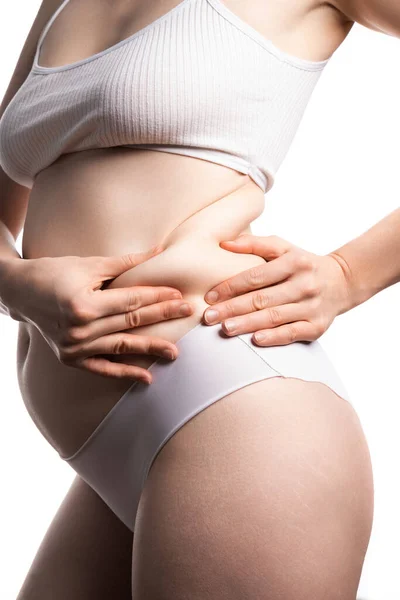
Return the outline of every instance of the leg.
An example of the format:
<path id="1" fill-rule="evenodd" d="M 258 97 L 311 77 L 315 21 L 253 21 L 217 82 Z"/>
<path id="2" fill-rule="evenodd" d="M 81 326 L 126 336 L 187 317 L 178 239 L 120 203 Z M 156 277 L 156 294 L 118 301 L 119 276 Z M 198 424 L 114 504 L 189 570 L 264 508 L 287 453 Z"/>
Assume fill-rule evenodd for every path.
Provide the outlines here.
<path id="1" fill-rule="evenodd" d="M 114 598 L 120 600 L 131 600 L 131 554 L 133 535 L 111 511 L 97 495 L 80 477 L 76 477 L 71 487 L 46 533 L 18 596 L 18 600 L 97 600 Z"/>
<path id="2" fill-rule="evenodd" d="M 133 548 L 133 600 L 198 600 L 205 598 L 271 600 L 355 600 L 372 527 L 373 511 L 373 477 L 369 451 L 359 419 L 351 405 L 323 383 L 291 378 L 273 377 L 242 388 L 214 403 L 186 423 L 164 446 L 152 466 L 141 497 L 137 515 Z"/>

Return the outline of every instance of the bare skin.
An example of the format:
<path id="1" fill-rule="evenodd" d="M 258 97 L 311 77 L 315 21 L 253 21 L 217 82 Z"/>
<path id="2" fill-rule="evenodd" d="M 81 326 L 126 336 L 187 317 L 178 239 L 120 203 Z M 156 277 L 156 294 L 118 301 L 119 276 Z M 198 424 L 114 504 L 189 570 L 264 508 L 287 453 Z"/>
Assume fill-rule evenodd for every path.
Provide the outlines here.
<path id="1" fill-rule="evenodd" d="M 263 191 L 246 175 L 206 161 L 172 154 L 122 148 L 112 148 L 68 154 L 40 173 L 31 192 L 23 237 L 23 257 L 112 255 L 142 251 L 161 243 L 165 251 L 114 280 L 111 286 L 164 285 L 178 288 L 193 307 L 192 316 L 135 328 L 134 333 L 156 335 L 175 342 L 199 322 L 207 305 L 203 295 L 214 285 L 236 273 L 262 263 L 260 256 L 230 254 L 219 247 L 218 242 L 251 231 L 251 223 L 264 211 Z M 170 552 L 186 558 L 194 576 L 196 555 L 184 536 L 173 538 L 165 525 L 173 508 L 173 498 L 161 507 L 157 499 L 167 471 L 177 480 L 188 508 L 183 520 L 188 526 L 195 496 L 205 508 L 221 483 L 221 470 L 207 491 L 200 481 L 209 481 L 210 470 L 205 470 L 183 485 L 201 447 L 207 448 L 207 459 L 218 455 L 224 474 L 239 459 L 233 446 L 243 448 L 237 482 L 226 478 L 227 495 L 239 484 L 241 497 L 257 479 L 257 463 L 263 474 L 248 518 L 240 520 L 240 507 L 230 502 L 231 515 L 243 524 L 235 539 L 226 540 L 227 531 L 218 529 L 218 511 L 209 518 L 215 533 L 215 545 L 209 557 L 221 562 L 222 549 L 243 539 L 241 550 L 245 561 L 250 561 L 252 546 L 262 543 L 261 535 L 245 543 L 246 531 L 266 527 L 266 519 L 277 510 L 270 489 L 276 473 L 271 470 L 284 440 L 275 435 L 265 453 L 265 436 L 296 414 L 296 436 L 309 438 L 296 462 L 282 462 L 281 469 L 295 469 L 319 448 L 326 423 L 335 418 L 348 434 L 339 440 L 344 444 L 340 457 L 335 451 L 338 441 L 332 434 L 323 449 L 330 462 L 331 486 L 313 488 L 302 500 L 314 508 L 302 521 L 304 545 L 316 519 L 322 519 L 325 503 L 335 497 L 335 484 L 342 488 L 334 519 L 338 527 L 332 556 L 337 560 L 336 578 L 344 581 L 344 600 L 354 600 L 372 521 L 372 475 L 366 443 L 359 421 L 350 406 L 322 384 L 273 379 L 238 391 L 199 414 L 171 438 L 155 461 L 143 494 L 133 549 L 133 595 L 135 600 L 159 598 L 162 576 L 150 586 L 151 562 L 161 565 Z M 34 326 L 20 323 L 18 346 L 18 375 L 25 404 L 37 426 L 62 456 L 69 456 L 78 449 L 132 382 L 82 373 L 61 364 Z M 177 5 L 179 1 L 115 3 L 71 0 L 48 33 L 38 61 L 41 66 L 58 66 L 86 58 L 122 40 Z M 51 557 L 73 514 L 83 501 L 88 508 L 81 521 L 82 538 L 109 526 L 128 553 L 130 535 L 106 508 L 97 510 L 100 501 L 78 477 L 64 505 L 54 520 L 20 594 L 19 600 L 46 599 L 47 583 L 52 582 L 51 597 L 73 598 L 85 600 L 109 597 L 96 572 L 87 580 L 91 554 L 90 545 L 82 544 L 86 572 L 77 572 L 72 545 L 64 546 L 64 581 L 54 580 Z M 322 2 L 226 0 L 225 5 L 284 51 L 309 60 L 323 60 L 330 56 L 345 38 L 353 25 L 338 8 Z M 267 599 L 304 597 L 291 595 L 309 575 L 292 569 L 292 580 L 276 567 L 279 561 L 292 567 L 290 550 L 279 537 L 280 527 L 297 504 L 289 489 L 283 488 L 276 529 L 267 530 L 275 539 L 275 560 L 266 548 L 257 545 L 258 561 L 250 563 L 254 569 L 235 581 L 238 598 L 247 595 L 262 564 L 262 581 L 273 582 Z M 180 583 L 178 591 L 170 584 L 166 598 L 202 597 L 205 573 L 190 578 L 191 590 L 178 568 L 173 574 Z M 337 599 L 326 594 L 331 581 L 318 581 L 308 597 L 305 583 L 304 598 Z M 102 561 L 118 574 L 111 545 L 102 544 Z M 146 367 L 156 359 L 132 354 L 122 360 Z M 222 590 L 218 576 L 210 581 L 210 588 L 228 596 L 232 590 Z M 160 528 L 154 533 L 148 519 L 156 510 Z M 307 407 L 314 404 L 319 416 L 311 424 Z M 312 560 L 316 561 L 322 548 L 314 538 Z M 354 522 L 355 541 L 350 548 L 347 533 Z M 125 588 L 120 597 L 130 597 L 131 587 L 124 573 Z M 187 459 L 171 472 L 176 454 Z M 260 514 L 260 494 L 265 494 L 269 501 Z M 342 564 L 338 558 L 348 550 L 352 560 Z M 194 534 L 201 535 L 199 523 L 208 514 L 204 508 Z M 239 567 L 224 556 L 226 570 Z M 358 502 L 351 509 L 349 499 L 359 492 Z M 225 431 L 229 411 L 233 433 Z M 309 479 L 299 479 L 300 485 L 307 489 Z M 225 432 L 223 441 L 212 430 Z M 323 522 L 329 537 L 330 521 Z M 43 222 L 53 224 L 43 233 Z M 239 433 L 244 446 L 236 445 Z M 353 463 L 347 459 L 354 450 Z M 253 438 L 254 424 L 259 434 Z M 317 471 L 322 465 L 312 462 Z M 78 584 L 88 580 L 87 587 Z"/>
<path id="2" fill-rule="evenodd" d="M 109 148 L 66 154 L 38 175 L 30 195 L 22 243 L 23 257 L 77 255 L 82 256 L 120 254 L 143 251 L 156 244 L 162 245 L 164 252 L 116 278 L 108 288 L 137 285 L 164 285 L 178 288 L 194 308 L 191 316 L 134 328 L 136 334 L 155 335 L 175 342 L 198 323 L 207 306 L 203 296 L 214 285 L 234 274 L 262 263 L 263 258 L 251 255 L 235 255 L 218 247 L 221 239 L 231 239 L 244 231 L 251 232 L 250 223 L 262 213 L 265 203 L 263 192 L 248 176 L 217 164 L 185 156 L 124 148 Z M 45 437 L 64 456 L 69 456 L 77 450 L 130 385 L 128 380 L 117 381 L 82 372 L 71 377 L 70 369 L 60 363 L 36 328 L 28 323 L 21 323 L 19 329 L 18 361 L 20 382 L 27 408 Z M 82 3 L 71 0 L 58 16 L 46 36 L 38 60 L 41 67 L 61 66 L 92 55 L 137 31 L 179 3 L 175 1 L 147 3 L 139 2 L 118 8 L 94 1 Z M 267 10 L 261 2 L 224 3 L 284 50 L 311 60 L 322 60 L 331 54 L 345 35 L 343 23 L 335 9 L 310 2 L 299 5 L 292 0 L 282 3 L 271 3 Z M 145 367 L 154 362 L 154 357 L 133 355 L 123 357 L 124 362 Z M 44 236 L 42 225 L 45 221 L 53 223 Z M 87 26 L 93 29 L 88 49 Z M 49 374 L 45 379 L 36 375 L 44 371 Z M 86 408 L 83 426 L 82 405 Z M 193 274 L 193 264 L 199 265 Z"/>
<path id="3" fill-rule="evenodd" d="M 373 477 L 369 450 L 359 419 L 351 405 L 324 384 L 291 378 L 273 377 L 240 389 L 213 404 L 186 424 L 161 451 L 151 469 L 140 499 L 134 534 L 132 584 L 134 600 L 178 600 L 210 598 L 221 600 L 251 598 L 259 600 L 355 600 L 371 532 L 373 515 Z"/>

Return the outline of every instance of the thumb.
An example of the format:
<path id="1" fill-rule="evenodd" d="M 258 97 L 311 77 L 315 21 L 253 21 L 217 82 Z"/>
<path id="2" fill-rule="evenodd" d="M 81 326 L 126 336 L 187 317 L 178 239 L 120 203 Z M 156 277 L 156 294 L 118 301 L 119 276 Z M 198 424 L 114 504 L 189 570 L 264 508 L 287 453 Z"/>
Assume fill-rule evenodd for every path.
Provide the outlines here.
<path id="1" fill-rule="evenodd" d="M 136 253 L 128 253 L 123 255 L 104 257 L 104 263 L 102 267 L 102 272 L 103 280 L 114 278 L 128 270 L 147 260 L 163 251 L 162 247 L 158 245 L 155 245 L 148 250 Z"/>
<path id="2" fill-rule="evenodd" d="M 254 240 L 254 236 L 246 234 L 243 234 L 232 240 L 223 240 L 218 244 L 222 247 L 226 247 L 231 251 L 241 252 L 245 252 L 252 248 L 251 244 Z"/>
<path id="3" fill-rule="evenodd" d="M 231 245 L 238 244 L 249 243 L 255 236 L 251 234 L 242 234 L 240 235 L 234 239 L 230 240 L 223 240 L 219 243 L 224 244 L 233 244 Z"/>
<path id="4" fill-rule="evenodd" d="M 136 253 L 130 253 L 122 256 L 122 258 L 128 261 L 133 261 L 132 267 L 137 265 L 141 263 L 162 252 L 163 250 L 162 246 L 157 244 L 142 252 Z"/>

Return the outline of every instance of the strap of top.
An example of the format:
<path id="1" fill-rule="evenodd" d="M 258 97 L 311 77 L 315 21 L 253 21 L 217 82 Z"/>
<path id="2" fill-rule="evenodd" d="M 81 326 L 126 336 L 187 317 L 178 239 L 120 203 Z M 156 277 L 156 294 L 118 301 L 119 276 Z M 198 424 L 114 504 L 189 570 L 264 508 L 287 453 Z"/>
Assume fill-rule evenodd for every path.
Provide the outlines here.
<path id="1" fill-rule="evenodd" d="M 39 38 L 36 50 L 34 59 L 34 63 L 33 63 L 35 67 L 39 66 L 38 63 L 40 52 L 45 37 L 48 31 L 57 17 L 67 4 L 68 4 L 69 0 L 63 0 L 63 1 L 56 11 L 53 14 L 46 24 Z"/>
<path id="2" fill-rule="evenodd" d="M 190 2 L 197 1 L 204 2 L 207 0 L 183 0 L 171 9 L 150 23 L 126 38 L 107 48 L 93 55 L 69 64 L 53 67 L 46 67 L 39 65 L 38 61 L 43 43 L 48 31 L 57 17 L 66 5 L 68 4 L 69 0 L 64 0 L 47 23 L 40 36 L 35 55 L 33 65 L 33 71 L 38 72 L 56 72 L 66 70 L 70 68 L 82 65 L 94 59 L 104 55 L 118 48 L 146 32 L 174 14 L 184 6 Z"/>

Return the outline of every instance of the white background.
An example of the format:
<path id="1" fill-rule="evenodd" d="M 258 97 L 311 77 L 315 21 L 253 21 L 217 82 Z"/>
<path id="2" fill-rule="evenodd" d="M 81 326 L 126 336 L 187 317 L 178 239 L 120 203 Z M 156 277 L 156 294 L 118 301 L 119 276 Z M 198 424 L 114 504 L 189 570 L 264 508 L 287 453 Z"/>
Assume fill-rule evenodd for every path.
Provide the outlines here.
<path id="1" fill-rule="evenodd" d="M 399 168 L 400 40 L 371 31 L 356 24 L 348 37 L 328 64 L 315 90 L 295 140 L 270 192 L 266 197 L 266 211 L 252 226 L 256 235 L 276 234 L 310 251 L 325 254 L 359 235 L 399 206 Z M 375 492 L 375 513 L 373 529 L 359 589 L 359 598 L 363 600 L 394 600 L 400 598 L 399 556 L 400 504 L 398 457 L 400 453 L 400 439 L 398 431 L 400 384 L 399 380 L 400 286 L 395 284 L 362 305 L 336 319 L 330 329 L 320 339 L 345 383 L 361 420 L 369 444 L 374 470 Z M 17 323 L 0 314 L 0 347 L 1 405 L 0 466 L 2 483 L 0 519 L 0 546 L 2 573 L 0 584 L 0 597 L 4 600 L 14 600 L 46 529 L 75 475 L 42 437 L 25 411 L 17 384 L 15 360 Z M 21 49 L 40 3 L 19 1 L 1 7 L 0 30 L 0 96 L 4 94 Z"/>

